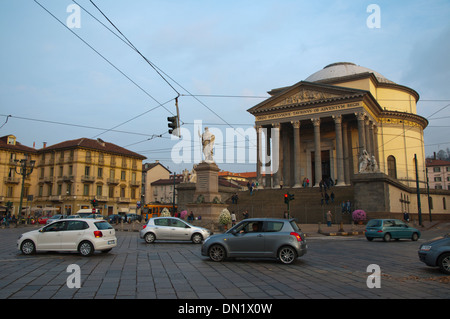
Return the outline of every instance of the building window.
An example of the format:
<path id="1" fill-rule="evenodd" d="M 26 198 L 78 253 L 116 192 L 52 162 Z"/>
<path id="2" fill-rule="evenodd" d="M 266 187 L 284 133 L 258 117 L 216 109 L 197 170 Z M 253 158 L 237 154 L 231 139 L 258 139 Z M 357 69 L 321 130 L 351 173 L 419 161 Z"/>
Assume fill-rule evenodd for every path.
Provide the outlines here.
<path id="1" fill-rule="evenodd" d="M 103 168 L 99 167 L 98 170 L 98 177 L 101 178 L 103 177 Z"/>
<path id="2" fill-rule="evenodd" d="M 443 201 L 443 209 L 446 210 L 446 199 L 444 196 Z"/>
<path id="3" fill-rule="evenodd" d="M 85 174 L 83 175 L 87 176 L 90 176 L 90 166 L 85 166 Z"/>
<path id="4" fill-rule="evenodd" d="M 102 186 L 101 185 L 97 185 L 97 196 L 102 196 Z"/>
<path id="5" fill-rule="evenodd" d="M 121 171 L 121 179 L 122 181 L 126 180 L 126 171 Z"/>
<path id="6" fill-rule="evenodd" d="M 84 184 L 83 191 L 83 195 L 85 196 L 89 196 L 89 184 Z"/>
<path id="7" fill-rule="evenodd" d="M 396 166 L 396 161 L 395 157 L 391 155 L 387 158 L 388 170 L 388 176 L 391 176 L 389 177 L 397 179 Z"/>
<path id="8" fill-rule="evenodd" d="M 433 172 L 440 172 L 440 170 L 441 172 L 440 167 L 433 167 Z"/>
<path id="9" fill-rule="evenodd" d="M 437 182 L 441 182 L 441 177 L 434 177 L 434 181 Z"/>
<path id="10" fill-rule="evenodd" d="M 114 197 L 114 187 L 112 186 L 110 187 L 109 188 L 109 197 L 112 198 Z"/>
<path id="11" fill-rule="evenodd" d="M 120 189 L 120 197 L 124 198 L 125 196 L 125 189 L 126 188 L 122 187 Z"/>

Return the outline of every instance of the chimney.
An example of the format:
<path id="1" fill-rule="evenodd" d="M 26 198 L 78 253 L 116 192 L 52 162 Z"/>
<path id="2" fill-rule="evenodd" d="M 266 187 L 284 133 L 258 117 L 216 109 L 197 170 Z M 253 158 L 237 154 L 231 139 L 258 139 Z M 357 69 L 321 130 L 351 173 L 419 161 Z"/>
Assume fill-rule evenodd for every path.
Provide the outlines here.
<path id="1" fill-rule="evenodd" d="M 46 147 L 47 142 L 43 142 L 43 148 L 47 148 Z"/>
<path id="2" fill-rule="evenodd" d="M 434 152 L 434 160 L 436 160 L 436 152 Z"/>

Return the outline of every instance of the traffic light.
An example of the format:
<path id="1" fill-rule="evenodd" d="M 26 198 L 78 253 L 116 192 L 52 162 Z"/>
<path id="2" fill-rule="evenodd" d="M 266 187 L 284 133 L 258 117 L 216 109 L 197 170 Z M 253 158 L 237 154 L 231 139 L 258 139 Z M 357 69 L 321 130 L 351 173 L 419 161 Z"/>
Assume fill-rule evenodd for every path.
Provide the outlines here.
<path id="1" fill-rule="evenodd" d="M 173 134 L 174 132 L 174 130 L 178 129 L 178 117 L 176 116 L 171 116 L 173 117 L 169 117 L 166 119 L 170 122 L 168 123 L 169 131 L 168 129 L 169 134 Z"/>
<path id="2" fill-rule="evenodd" d="M 289 204 L 289 194 L 287 193 L 285 194 L 284 195 L 284 200 L 285 204 Z"/>
<path id="3" fill-rule="evenodd" d="M 294 194 L 289 194 L 288 192 L 288 197 L 289 201 L 291 201 L 295 199 L 294 196 Z"/>
<path id="4" fill-rule="evenodd" d="M 98 201 L 95 199 L 94 198 L 91 202 L 93 207 L 94 207 L 94 208 L 98 206 Z"/>

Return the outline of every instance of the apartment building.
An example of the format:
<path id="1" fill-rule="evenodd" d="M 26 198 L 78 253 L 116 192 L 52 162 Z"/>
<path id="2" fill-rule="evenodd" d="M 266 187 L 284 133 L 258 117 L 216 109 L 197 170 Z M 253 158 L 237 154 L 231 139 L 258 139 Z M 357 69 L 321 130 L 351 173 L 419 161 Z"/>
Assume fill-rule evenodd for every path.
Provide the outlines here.
<path id="1" fill-rule="evenodd" d="M 450 161 L 441 160 L 437 159 L 426 159 L 426 166 L 428 175 L 429 185 L 430 189 L 439 189 L 450 190 Z"/>
<path id="2" fill-rule="evenodd" d="M 25 190 L 23 200 L 23 207 L 28 213 L 46 208 L 51 209 L 53 213 L 74 214 L 80 209 L 87 208 L 92 208 L 92 200 L 96 199 L 99 209 L 104 216 L 121 212 L 136 212 L 137 203 L 141 197 L 142 162 L 146 157 L 111 143 L 98 139 L 82 138 L 66 141 L 37 150 L 19 145 L 13 135 L 1 138 L 0 151 L 0 173 L 3 180 L 0 190 L 1 204 L 3 208 L 7 201 L 13 201 L 15 216 L 18 212 L 18 203 L 20 199 L 20 188 L 19 177 L 14 172 L 13 158 L 21 158 L 27 156 L 35 161 L 34 170 L 25 181 Z"/>
<path id="3" fill-rule="evenodd" d="M 37 164 L 36 168 L 38 177 L 35 206 L 44 205 L 50 202 L 53 206 L 59 208 L 60 213 L 67 214 L 76 213 L 79 209 L 92 208 L 92 200 L 96 199 L 99 209 L 104 216 L 121 212 L 134 212 L 141 195 L 142 162 L 146 157 L 100 139 L 80 138 L 45 147 L 37 151 Z"/>
<path id="4" fill-rule="evenodd" d="M 16 136 L 10 134 L 2 137 L 0 137 L 0 215 L 6 212 L 6 206 L 8 202 L 12 203 L 12 213 L 18 214 L 23 181 L 23 208 L 31 198 L 28 196 L 33 194 L 33 186 L 36 185 L 35 173 L 32 173 L 26 176 L 24 180 L 22 179 L 20 161 L 26 161 L 27 165 L 27 171 L 31 172 L 31 161 L 35 160 L 37 153 L 35 149 L 23 145 L 16 140 Z"/>

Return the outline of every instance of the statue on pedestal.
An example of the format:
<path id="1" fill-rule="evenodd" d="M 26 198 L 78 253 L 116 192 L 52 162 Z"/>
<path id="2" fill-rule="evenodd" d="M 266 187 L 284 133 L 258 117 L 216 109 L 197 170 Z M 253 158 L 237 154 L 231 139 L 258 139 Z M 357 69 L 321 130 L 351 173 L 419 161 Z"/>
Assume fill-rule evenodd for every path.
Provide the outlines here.
<path id="1" fill-rule="evenodd" d="M 204 158 L 204 162 L 209 163 L 214 163 L 213 154 L 213 152 L 215 137 L 209 130 L 208 127 L 205 127 L 205 130 L 203 134 L 198 133 L 202 140 L 202 146 Z"/>

